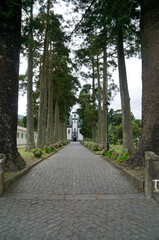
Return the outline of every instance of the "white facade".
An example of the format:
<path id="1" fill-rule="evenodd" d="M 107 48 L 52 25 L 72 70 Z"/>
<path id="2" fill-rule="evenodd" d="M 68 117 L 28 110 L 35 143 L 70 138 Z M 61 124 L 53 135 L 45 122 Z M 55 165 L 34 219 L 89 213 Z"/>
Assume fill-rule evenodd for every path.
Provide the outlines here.
<path id="1" fill-rule="evenodd" d="M 26 145 L 27 137 L 27 129 L 23 127 L 19 126 L 17 126 L 17 145 Z M 38 133 L 34 132 L 34 138 L 35 144 L 37 141 L 37 134 Z"/>
<path id="2" fill-rule="evenodd" d="M 70 115 L 68 124 L 67 129 L 67 140 L 72 141 L 79 141 L 83 140 L 83 137 L 81 133 L 80 132 L 80 120 L 78 114 L 75 112 L 73 112 L 72 115 Z"/>
<path id="3" fill-rule="evenodd" d="M 67 140 L 70 141 L 72 140 L 72 128 L 67 127 Z"/>

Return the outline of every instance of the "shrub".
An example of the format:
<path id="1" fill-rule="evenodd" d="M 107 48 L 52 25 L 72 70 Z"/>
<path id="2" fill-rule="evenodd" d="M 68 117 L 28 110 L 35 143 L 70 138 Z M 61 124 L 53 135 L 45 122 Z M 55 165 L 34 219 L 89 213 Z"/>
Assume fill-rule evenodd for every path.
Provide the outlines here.
<path id="1" fill-rule="evenodd" d="M 123 162 L 127 160 L 130 154 L 126 152 L 127 153 L 123 153 L 121 154 L 117 153 L 114 149 L 112 149 L 108 151 L 105 149 L 104 150 L 102 155 L 105 156 L 107 156 L 111 158 L 116 159 L 120 162 Z"/>
<path id="2" fill-rule="evenodd" d="M 38 148 L 32 149 L 31 152 L 35 155 L 33 156 L 40 157 L 41 157 L 43 153 L 44 150 L 46 153 L 52 152 L 61 147 L 68 144 L 69 143 L 71 142 L 68 141 L 60 141 L 54 144 L 52 144 L 48 146 L 44 146 L 42 149 Z"/>
<path id="3" fill-rule="evenodd" d="M 92 150 L 95 151 L 101 151 L 102 150 L 102 146 L 99 144 L 92 144 L 91 147 Z"/>
<path id="4" fill-rule="evenodd" d="M 88 148 L 91 149 L 92 148 L 92 144 L 94 143 L 88 143 Z"/>
<path id="5" fill-rule="evenodd" d="M 125 153 L 118 155 L 120 156 L 116 159 L 120 162 L 123 162 L 127 160 L 130 155 L 130 154 L 126 152 Z"/>
<path id="6" fill-rule="evenodd" d="M 119 155 L 114 149 L 112 149 L 108 151 L 105 149 L 104 148 L 103 155 L 105 156 L 112 157 L 110 158 L 117 159 Z"/>
<path id="7" fill-rule="evenodd" d="M 112 153 L 112 158 L 115 159 L 117 159 L 119 157 L 119 153 L 115 152 Z"/>
<path id="8" fill-rule="evenodd" d="M 63 145 L 67 145 L 67 141 L 63 141 Z"/>
<path id="9" fill-rule="evenodd" d="M 39 157 L 41 157 L 43 152 L 42 153 L 42 149 L 38 148 L 34 148 L 36 149 L 31 150 L 34 155 L 34 156 Z"/>
<path id="10" fill-rule="evenodd" d="M 59 148 L 59 142 L 58 142 L 54 144 L 56 150 L 57 149 Z"/>
<path id="11" fill-rule="evenodd" d="M 50 151 L 52 152 L 56 149 L 55 148 L 54 144 L 52 144 L 48 147 L 50 147 Z"/>
<path id="12" fill-rule="evenodd" d="M 48 153 L 52 151 L 52 147 L 50 146 L 45 146 L 44 148 L 46 153 Z"/>
<path id="13" fill-rule="evenodd" d="M 85 147 L 89 147 L 89 142 L 86 142 L 85 140 L 84 145 Z"/>
<path id="14" fill-rule="evenodd" d="M 108 156 L 111 157 L 112 153 L 116 151 L 114 149 L 106 151 L 108 150 L 104 149 L 103 154 L 104 156 Z"/>

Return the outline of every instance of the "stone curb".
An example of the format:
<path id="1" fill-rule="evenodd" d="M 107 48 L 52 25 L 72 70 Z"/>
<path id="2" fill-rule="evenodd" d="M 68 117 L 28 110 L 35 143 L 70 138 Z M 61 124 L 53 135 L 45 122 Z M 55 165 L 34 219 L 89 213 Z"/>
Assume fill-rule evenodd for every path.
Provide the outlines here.
<path id="1" fill-rule="evenodd" d="M 145 182 L 146 181 L 136 176 L 130 172 L 125 169 L 124 167 L 120 166 L 117 164 L 113 162 L 107 158 L 106 158 L 102 156 L 101 157 L 101 158 L 109 162 L 110 163 L 122 172 L 124 176 L 126 176 L 131 182 L 132 184 L 133 182 L 133 185 L 143 191 L 144 191 Z"/>
<path id="2" fill-rule="evenodd" d="M 46 200 L 63 200 L 67 201 L 72 200 L 120 200 L 127 199 L 125 200 L 132 199 L 142 199 L 146 198 L 142 195 L 144 194 L 135 193 L 131 194 L 120 194 L 116 195 L 110 194 L 101 194 L 103 195 L 97 194 L 79 194 L 75 195 L 69 194 L 60 194 L 44 193 L 46 194 L 40 193 L 7 193 L 3 196 L 5 197 L 15 199 L 26 199 L 24 200 L 32 199 L 39 200 L 37 199 Z"/>
<path id="3" fill-rule="evenodd" d="M 20 172 L 15 175 L 12 177 L 11 177 L 4 181 L 4 192 L 6 192 L 12 184 L 16 182 L 17 180 L 23 176 L 28 172 L 35 166 L 46 159 L 50 157 L 56 153 L 63 148 L 63 147 L 58 149 L 57 150 L 48 156 L 44 158 L 43 158 L 27 167 Z"/>
<path id="4" fill-rule="evenodd" d="M 120 170 L 123 174 L 125 176 L 130 180 L 133 185 L 143 191 L 144 191 L 145 181 L 142 179 L 129 172 L 123 167 L 116 164 L 107 158 L 106 158 L 101 155 L 96 154 L 95 152 L 90 149 L 86 147 L 89 150 L 95 154 L 99 156 L 103 159 L 107 161 L 113 165 L 115 167 Z M 85 147 L 83 144 L 82 145 Z"/>
<path id="5" fill-rule="evenodd" d="M 89 150 L 95 154 L 99 156 L 103 159 L 107 161 L 122 172 L 123 175 L 126 176 L 129 181 L 136 187 L 145 193 L 145 180 L 142 179 L 136 176 L 130 172 L 128 171 L 123 167 L 118 165 L 107 158 L 106 158 L 101 155 L 96 154 L 95 152 L 90 149 L 86 147 Z M 152 198 L 159 204 L 159 194 L 152 194 Z M 83 146 L 85 147 L 84 144 Z"/>

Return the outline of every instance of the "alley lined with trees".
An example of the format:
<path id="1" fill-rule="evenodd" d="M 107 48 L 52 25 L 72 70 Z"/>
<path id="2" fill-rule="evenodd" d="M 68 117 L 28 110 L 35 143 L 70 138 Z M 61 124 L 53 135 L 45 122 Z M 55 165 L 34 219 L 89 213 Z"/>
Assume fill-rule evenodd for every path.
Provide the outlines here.
<path id="1" fill-rule="evenodd" d="M 28 102 L 27 107 L 27 152 L 34 147 L 33 134 L 33 123 L 35 118 L 37 122 L 38 138 L 38 148 L 56 141 L 66 139 L 66 130 L 67 118 L 72 106 L 77 102 L 82 105 L 78 112 L 86 128 L 86 134 L 95 141 L 101 143 L 105 148 L 107 140 L 107 115 L 105 103 L 110 100 L 118 90 L 111 77 L 111 68 L 118 66 L 122 111 L 123 151 L 132 153 L 128 161 L 133 166 L 144 166 L 144 151 L 152 151 L 158 154 L 158 101 L 159 97 L 158 90 L 158 34 L 158 5 L 157 0 L 149 1 L 113 1 L 108 0 L 92 1 L 76 1 L 70 0 L 64 1 L 69 5 L 71 2 L 75 12 L 81 13 L 81 20 L 74 24 L 74 29 L 71 34 L 66 31 L 69 27 L 70 21 L 62 24 L 63 20 L 62 16 L 54 13 L 54 3 L 50 0 L 38 2 L 38 6 L 36 15 L 33 8 L 37 6 L 37 2 L 32 0 L 24 1 L 17 0 L 13 2 L 9 0 L 0 2 L 0 33 L 0 45 L 1 53 L 0 64 L 1 68 L 0 105 L 0 152 L 6 154 L 6 170 L 16 170 L 24 168 L 25 163 L 17 151 L 16 141 L 17 125 L 18 82 L 20 77 L 20 86 L 23 90 L 27 87 Z M 141 137 L 137 149 L 134 149 L 132 122 L 125 61 L 125 57 L 135 56 L 140 54 L 142 58 L 142 80 L 143 84 L 142 99 L 142 126 Z M 76 34 L 83 39 L 79 50 L 75 51 L 76 63 L 70 58 L 70 51 L 68 44 Z M 80 77 L 76 74 L 82 66 L 87 66 L 88 72 L 81 75 L 85 79 L 91 79 L 92 83 L 83 86 L 78 100 L 76 94 L 80 86 Z M 20 50 L 28 59 L 28 69 L 26 75 L 18 77 L 19 67 L 19 56 Z M 85 96 L 91 88 L 91 93 L 90 97 Z"/>
<path id="2" fill-rule="evenodd" d="M 99 143 L 103 152 L 108 156 L 106 148 L 109 133 L 114 143 L 118 137 L 123 143 L 123 150 L 129 157 L 127 163 L 131 166 L 139 168 L 145 165 L 145 152 L 152 151 L 157 159 L 155 154 L 159 154 L 159 80 L 159 56 L 158 52 L 159 20 L 159 7 L 158 0 L 64 0 L 71 12 L 69 21 L 64 21 L 62 15 L 54 13 L 55 1 L 49 0 L 0 0 L 0 7 L 0 155 L 4 157 L 5 163 L 4 169 L 12 174 L 25 168 L 26 163 L 19 153 L 17 147 L 17 132 L 18 94 L 19 90 L 27 93 L 27 115 L 25 119 L 27 128 L 27 142 L 26 151 L 30 151 L 34 146 L 33 130 L 37 130 L 38 134 L 37 148 L 54 149 L 60 140 L 66 140 L 66 130 L 67 120 L 73 106 L 77 103 L 81 105 L 77 112 L 82 120 L 81 132 L 85 138 L 93 140 L 96 144 L 88 142 L 89 148 L 97 152 Z M 96 155 L 78 143 L 70 143 L 69 145 L 37 165 L 27 174 L 12 186 L 9 191 L 0 198 L 0 239 L 6 240 L 11 239 L 55 239 L 59 240 L 96 239 L 132 239 L 157 240 L 159 235 L 159 210 L 157 202 L 152 198 L 147 198 L 130 184 L 124 176 L 107 161 Z M 142 60 L 142 123 L 134 118 L 131 112 L 125 58 L 138 55 Z M 108 120 L 108 106 L 118 91 L 120 91 L 122 109 L 118 111 L 110 110 Z M 23 75 L 19 75 L 20 53 L 28 59 L 27 72 Z M 112 79 L 112 70 L 118 67 L 119 76 L 119 89 Z M 0 180 L 4 180 L 3 164 L 0 158 L 1 165 Z M 73 13 L 78 13 L 79 19 L 74 18 Z M 134 140 L 139 141 L 137 147 L 134 146 Z M 108 133 L 108 121 L 111 126 Z M 80 87 L 82 81 L 87 82 Z M 82 40 L 77 43 L 77 37 Z M 112 151 L 112 155 L 119 155 Z M 83 67 L 88 70 L 83 71 Z"/>
<path id="3" fill-rule="evenodd" d="M 14 185 L 11 188 L 0 200 L 0 207 L 1 211 L 0 218 L 0 238 L 5 240 L 10 238 L 31 240 L 32 239 L 47 239 L 66 240 L 87 239 L 91 240 L 104 239 L 142 239 L 147 240 L 152 239 L 157 240 L 159 233 L 159 217 L 159 210 L 157 202 L 152 198 L 148 199 L 131 185 L 123 175 L 108 162 L 90 151 L 79 143 L 75 142 L 66 146 L 57 153 L 35 167 Z"/>

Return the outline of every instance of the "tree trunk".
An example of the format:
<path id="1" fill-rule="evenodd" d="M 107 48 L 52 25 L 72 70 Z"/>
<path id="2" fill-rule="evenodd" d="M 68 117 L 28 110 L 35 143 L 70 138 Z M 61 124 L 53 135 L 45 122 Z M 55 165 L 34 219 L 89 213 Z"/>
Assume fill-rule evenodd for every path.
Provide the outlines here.
<path id="1" fill-rule="evenodd" d="M 65 141 L 66 139 L 66 122 L 63 122 L 62 125 L 62 140 Z"/>
<path id="2" fill-rule="evenodd" d="M 95 113 L 95 78 L 94 63 L 94 57 L 92 57 L 92 98 L 93 110 L 93 114 L 92 129 L 92 141 L 95 142 L 96 142 L 96 128 Z"/>
<path id="3" fill-rule="evenodd" d="M 35 147 L 34 140 L 34 132 L 33 115 L 33 105 L 32 88 L 33 82 L 32 84 L 33 76 L 33 32 L 32 28 L 33 14 L 33 1 L 31 2 L 30 13 L 29 31 L 29 40 L 28 57 L 28 72 L 27 89 L 27 140 L 26 151 L 29 151 Z"/>
<path id="4" fill-rule="evenodd" d="M 58 125 L 58 141 L 61 141 L 62 139 L 62 125 L 63 125 L 61 121 L 60 121 Z"/>
<path id="5" fill-rule="evenodd" d="M 123 151 L 133 153 L 134 151 L 133 135 L 131 121 L 130 101 L 128 89 L 127 80 L 126 68 L 124 55 L 123 40 L 123 36 L 122 29 L 120 26 L 118 30 L 117 40 L 117 44 L 118 62 L 119 79 L 120 87 L 121 102 L 122 108 L 122 117 L 123 137 Z"/>
<path id="6" fill-rule="evenodd" d="M 17 122 L 18 104 L 18 100 L 19 62 L 20 45 L 21 27 L 21 0 L 15 0 L 13 5 L 11 1 L 1 1 L 0 4 L 0 59 L 0 152 L 6 155 L 5 167 L 9 170 L 13 171 L 21 169 L 25 167 L 25 163 L 24 161 L 18 152 L 17 147 Z"/>
<path id="7" fill-rule="evenodd" d="M 105 45 L 105 48 L 103 50 L 103 116 L 102 133 L 102 144 L 105 149 L 107 146 L 107 112 L 105 103 L 108 101 L 108 85 L 107 68 L 107 50 Z"/>
<path id="8" fill-rule="evenodd" d="M 64 127 L 64 140 L 67 141 L 67 120 L 65 120 Z"/>
<path id="9" fill-rule="evenodd" d="M 53 128 L 53 143 L 55 143 L 55 115 L 54 113 L 54 117 Z"/>
<path id="10" fill-rule="evenodd" d="M 48 111 L 47 115 L 48 113 L 47 120 L 47 144 L 49 144 L 53 143 L 53 89 L 52 74 L 51 75 L 49 78 L 48 91 Z"/>
<path id="11" fill-rule="evenodd" d="M 56 143 L 59 139 L 59 108 L 58 97 L 56 97 L 55 108 L 55 123 L 54 128 L 55 126 L 54 135 L 55 133 L 54 137 Z"/>
<path id="12" fill-rule="evenodd" d="M 48 73 L 47 75 L 48 52 L 48 36 L 49 38 L 48 19 L 46 22 L 45 31 L 44 50 L 43 56 L 43 60 L 41 72 L 40 77 L 40 102 L 38 120 L 38 135 L 37 146 L 39 147 L 43 147 L 46 143 L 46 136 L 47 118 L 47 79 Z M 49 16 L 50 5 L 50 1 L 48 1 L 47 10 L 47 15 Z"/>
<path id="13" fill-rule="evenodd" d="M 48 81 L 49 81 L 48 86 L 48 105 L 47 122 L 47 144 L 49 144 L 53 143 L 53 87 L 52 70 L 52 56 L 50 53 L 50 65 Z"/>
<path id="14" fill-rule="evenodd" d="M 39 148 L 43 147 L 43 118 L 42 118 L 43 111 L 44 105 L 43 107 L 44 103 L 43 104 L 44 100 L 44 96 L 43 89 L 42 87 L 44 83 L 43 84 L 42 71 L 43 71 L 41 66 L 40 77 L 40 101 L 39 105 L 38 120 L 38 132 L 37 143 L 37 147 L 41 147 Z"/>
<path id="15" fill-rule="evenodd" d="M 98 88 L 98 143 L 101 143 L 101 129 L 102 131 L 101 127 L 102 123 L 102 119 L 101 104 L 101 91 L 100 80 L 100 76 L 99 63 L 99 59 L 97 55 L 97 72 Z"/>
<path id="16" fill-rule="evenodd" d="M 142 85 L 143 83 L 142 92 L 142 131 L 140 141 L 137 150 L 135 154 L 131 156 L 128 162 L 134 166 L 144 165 L 145 159 L 144 161 L 144 156 L 146 151 L 151 151 L 159 155 L 159 53 L 158 55 L 159 47 L 159 5 L 157 0 L 150 3 L 150 1 L 144 4 L 147 1 L 142 1 L 141 10 L 141 33 L 142 55 Z"/>

